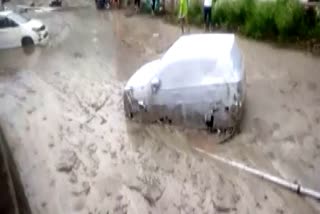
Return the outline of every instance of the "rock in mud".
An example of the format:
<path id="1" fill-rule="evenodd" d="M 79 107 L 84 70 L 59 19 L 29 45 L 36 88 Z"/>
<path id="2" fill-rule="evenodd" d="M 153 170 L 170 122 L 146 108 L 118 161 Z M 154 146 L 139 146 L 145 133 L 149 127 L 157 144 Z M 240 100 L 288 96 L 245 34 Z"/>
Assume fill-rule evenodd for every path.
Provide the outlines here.
<path id="1" fill-rule="evenodd" d="M 76 191 L 73 191 L 72 193 L 74 196 L 87 195 L 90 193 L 91 186 L 90 186 L 89 182 L 85 181 L 86 182 L 83 182 L 81 187 L 78 187 L 80 188 Z"/>
<path id="2" fill-rule="evenodd" d="M 91 154 L 95 153 L 97 149 L 97 145 L 95 144 L 90 144 L 87 148 L 88 152 Z"/>
<path id="3" fill-rule="evenodd" d="M 57 167 L 56 165 L 57 171 L 62 172 L 68 173 L 72 171 L 72 170 L 76 164 L 78 159 L 76 153 L 73 151 L 68 150 L 64 150 L 61 152 L 61 156 L 60 161 L 57 165 Z"/>
<path id="4" fill-rule="evenodd" d="M 78 179 L 76 174 L 73 172 L 71 172 L 69 179 L 70 182 L 73 183 L 77 183 Z"/>

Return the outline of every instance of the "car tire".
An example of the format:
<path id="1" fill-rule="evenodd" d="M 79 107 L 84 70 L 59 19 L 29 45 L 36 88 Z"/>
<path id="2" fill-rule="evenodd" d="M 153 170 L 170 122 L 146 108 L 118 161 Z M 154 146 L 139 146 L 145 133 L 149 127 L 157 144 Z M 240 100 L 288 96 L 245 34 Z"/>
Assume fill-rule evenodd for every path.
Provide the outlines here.
<path id="1" fill-rule="evenodd" d="M 124 95 L 123 99 L 124 105 L 125 115 L 128 119 L 132 119 L 133 117 L 132 109 L 130 104 L 129 103 L 128 95 Z"/>
<path id="2" fill-rule="evenodd" d="M 32 38 L 28 37 L 24 37 L 21 42 L 22 43 L 22 47 L 29 47 L 34 45 L 34 42 Z"/>

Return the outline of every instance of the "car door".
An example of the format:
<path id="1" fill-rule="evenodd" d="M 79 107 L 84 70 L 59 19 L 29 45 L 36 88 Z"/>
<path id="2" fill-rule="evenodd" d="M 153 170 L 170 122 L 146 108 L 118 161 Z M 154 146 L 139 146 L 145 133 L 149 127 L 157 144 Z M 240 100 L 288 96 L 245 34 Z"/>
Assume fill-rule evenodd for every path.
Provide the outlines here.
<path id="1" fill-rule="evenodd" d="M 0 17 L 0 48 L 7 48 L 16 47 L 20 46 L 21 42 L 21 32 L 18 24 L 17 24 L 13 21 L 10 19 L 6 17 Z"/>
<path id="2" fill-rule="evenodd" d="M 151 101 L 154 110 L 160 118 L 160 120 L 164 120 L 169 123 L 180 124 L 185 122 L 184 118 L 187 113 L 186 110 L 186 105 L 188 101 L 187 94 L 183 92 L 188 88 L 189 76 L 185 75 L 184 62 L 180 62 L 178 63 L 174 63 L 164 67 L 159 73 L 151 82 L 152 93 L 150 101 Z"/>
<path id="3" fill-rule="evenodd" d="M 0 16 L 0 48 L 7 48 L 8 46 L 8 42 L 7 42 L 9 38 L 9 34 L 7 26 L 6 17 L 4 17 Z"/>
<path id="4" fill-rule="evenodd" d="M 171 122 L 175 124 L 183 124 L 189 127 L 200 127 L 205 125 L 203 124 L 205 108 L 206 110 L 210 104 L 210 93 L 202 82 L 206 74 L 206 70 L 210 70 L 207 67 L 212 65 L 206 61 L 196 60 L 185 60 L 174 63 L 165 67 L 153 81 L 156 84 L 151 84 L 151 88 L 155 88 L 154 92 L 151 97 L 151 100 L 154 106 L 160 106 L 162 118 L 168 117 Z"/>

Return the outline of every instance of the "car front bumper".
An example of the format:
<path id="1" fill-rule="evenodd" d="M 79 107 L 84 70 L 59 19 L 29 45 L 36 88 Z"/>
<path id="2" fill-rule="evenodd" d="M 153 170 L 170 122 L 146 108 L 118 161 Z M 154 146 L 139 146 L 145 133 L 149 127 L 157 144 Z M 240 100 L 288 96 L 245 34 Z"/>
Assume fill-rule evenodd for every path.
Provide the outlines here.
<path id="1" fill-rule="evenodd" d="M 240 100 L 235 101 L 230 105 L 226 106 L 222 105 L 214 108 L 210 108 L 209 106 L 201 111 L 196 111 L 195 108 L 187 104 L 178 104 L 173 106 L 161 105 L 153 105 L 147 106 L 143 101 L 136 98 L 129 91 L 125 91 L 123 95 L 124 106 L 125 116 L 130 119 L 135 121 L 142 122 L 154 122 L 158 121 L 161 122 L 175 125 L 189 127 L 187 128 L 206 129 L 212 131 L 224 131 L 238 129 L 242 119 L 244 110 L 244 100 L 240 101 Z"/>
<path id="2" fill-rule="evenodd" d="M 38 44 L 42 45 L 46 45 L 48 43 L 49 39 L 49 33 L 48 31 L 44 31 L 39 33 L 38 34 Z"/>

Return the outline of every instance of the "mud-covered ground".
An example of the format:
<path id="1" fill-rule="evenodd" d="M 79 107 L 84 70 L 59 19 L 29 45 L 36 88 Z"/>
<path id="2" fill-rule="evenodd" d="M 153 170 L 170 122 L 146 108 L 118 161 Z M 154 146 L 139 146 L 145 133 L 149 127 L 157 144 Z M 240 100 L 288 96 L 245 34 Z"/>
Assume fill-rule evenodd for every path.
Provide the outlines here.
<path id="1" fill-rule="evenodd" d="M 180 35 L 179 29 L 149 16 L 125 16 L 123 12 L 110 11 L 98 12 L 91 7 L 78 9 L 37 14 L 50 28 L 51 40 L 47 47 L 38 48 L 31 54 L 27 55 L 20 49 L 0 51 L 0 120 L 17 162 L 31 207 L 35 213 L 171 213 L 320 213 L 319 202 L 298 195 L 212 160 L 193 151 L 194 146 L 246 164 L 291 181 L 296 180 L 308 187 L 320 190 L 320 135 L 319 131 L 320 123 L 320 60 L 306 53 L 276 48 L 269 45 L 237 38 L 245 56 L 247 76 L 247 110 L 242 133 L 227 143 L 218 145 L 216 137 L 203 132 L 153 125 L 144 126 L 126 121 L 124 117 L 121 94 L 125 82 L 140 65 L 147 61 L 160 56 Z"/>

